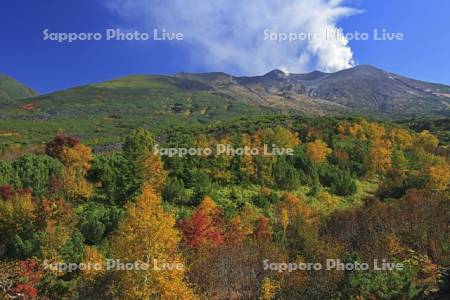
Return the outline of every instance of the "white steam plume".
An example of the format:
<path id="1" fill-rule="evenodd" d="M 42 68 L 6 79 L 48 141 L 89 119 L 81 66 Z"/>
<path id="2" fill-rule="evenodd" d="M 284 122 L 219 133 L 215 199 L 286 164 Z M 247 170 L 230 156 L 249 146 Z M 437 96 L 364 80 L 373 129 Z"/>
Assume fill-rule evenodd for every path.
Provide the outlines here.
<path id="1" fill-rule="evenodd" d="M 107 0 L 107 6 L 129 22 L 140 22 L 149 29 L 156 27 L 171 31 L 184 33 L 185 37 L 184 45 L 188 45 L 188 49 L 193 59 L 209 67 L 224 71 L 251 74 L 259 74 L 275 68 L 280 68 L 293 72 L 304 72 L 313 68 L 331 72 L 351 67 L 353 63 L 353 53 L 346 39 L 332 34 L 325 38 L 323 33 L 327 30 L 331 32 L 337 30 L 337 22 L 343 18 L 359 12 L 355 9 L 343 6 L 342 0 L 184 0 Z M 321 38 L 290 42 L 278 42 L 265 39 L 264 30 L 274 32 L 322 34 Z"/>

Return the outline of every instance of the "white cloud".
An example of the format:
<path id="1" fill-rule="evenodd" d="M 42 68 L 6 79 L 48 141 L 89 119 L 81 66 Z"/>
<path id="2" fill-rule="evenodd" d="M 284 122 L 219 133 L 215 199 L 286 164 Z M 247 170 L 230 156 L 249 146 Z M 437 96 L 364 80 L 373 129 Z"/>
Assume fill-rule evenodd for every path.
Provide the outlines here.
<path id="1" fill-rule="evenodd" d="M 107 6 L 130 23 L 138 22 L 150 29 L 157 27 L 171 31 L 184 33 L 191 57 L 197 62 L 201 62 L 212 69 L 250 74 L 259 74 L 275 68 L 282 68 L 291 72 L 303 72 L 315 68 L 325 71 L 335 71 L 351 67 L 353 63 L 353 52 L 345 39 L 333 37 L 300 41 L 279 43 L 271 40 L 265 40 L 264 32 L 267 28 L 271 32 L 289 32 L 322 33 L 327 29 L 336 30 L 338 21 L 359 11 L 344 6 L 341 0 L 209 0 L 107 0 Z"/>

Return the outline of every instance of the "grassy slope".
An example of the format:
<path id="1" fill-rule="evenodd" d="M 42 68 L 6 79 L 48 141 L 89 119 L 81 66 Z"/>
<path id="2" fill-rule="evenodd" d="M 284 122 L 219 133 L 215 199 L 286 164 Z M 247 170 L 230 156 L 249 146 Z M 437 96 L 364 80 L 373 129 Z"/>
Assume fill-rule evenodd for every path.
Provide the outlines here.
<path id="1" fill-rule="evenodd" d="M 19 99 L 33 97 L 37 95 L 33 90 L 23 85 L 12 78 L 4 75 L 0 75 L 0 108 L 5 104 L 9 103 L 15 99 Z"/>
<path id="2" fill-rule="evenodd" d="M 141 127 L 151 129 L 156 132 L 172 125 L 179 126 L 190 124 L 212 122 L 240 117 L 272 113 L 269 109 L 254 106 L 213 94 L 203 87 L 196 86 L 194 90 L 187 86 L 180 86 L 176 79 L 171 79 L 155 76 L 134 76 L 95 85 L 80 87 L 35 98 L 16 101 L 5 106 L 0 119 L 0 144 L 13 142 L 32 143 L 38 143 L 46 141 L 59 132 L 76 135 L 88 143 L 99 144 L 115 142 L 122 136 L 134 128 Z M 30 110 L 24 109 L 25 105 L 32 106 Z"/>

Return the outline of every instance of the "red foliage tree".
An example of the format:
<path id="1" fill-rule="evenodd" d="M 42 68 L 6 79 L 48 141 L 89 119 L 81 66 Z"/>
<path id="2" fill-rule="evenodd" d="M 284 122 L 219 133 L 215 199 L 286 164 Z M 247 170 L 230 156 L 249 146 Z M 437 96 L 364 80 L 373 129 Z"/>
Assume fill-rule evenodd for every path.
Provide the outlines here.
<path id="1" fill-rule="evenodd" d="M 181 222 L 180 227 L 183 233 L 184 241 L 186 245 L 195 249 L 212 246 L 213 247 L 218 246 L 224 243 L 224 236 L 222 228 L 222 224 L 223 222 L 220 209 L 216 207 L 210 198 L 206 197 L 196 210 L 192 213 L 191 217 Z"/>
<path id="2" fill-rule="evenodd" d="M 38 296 L 38 291 L 36 285 L 42 277 L 42 270 L 40 270 L 36 261 L 29 259 L 31 260 L 25 260 L 20 262 L 21 269 L 21 273 L 18 275 L 22 278 L 26 280 L 24 281 L 26 282 L 18 284 L 11 290 L 12 294 L 21 295 L 22 299 L 30 299 L 34 298 Z"/>
<path id="3" fill-rule="evenodd" d="M 0 186 L 0 199 L 1 197 L 4 201 L 5 200 L 10 197 L 10 196 L 14 194 L 15 191 L 14 190 L 13 186 L 9 185 L 2 185 L 4 186 Z"/>
<path id="4" fill-rule="evenodd" d="M 272 229 L 269 223 L 269 219 L 265 217 L 260 217 L 256 226 L 255 232 L 254 234 L 257 239 L 265 240 L 269 240 L 271 238 L 272 234 Z"/>

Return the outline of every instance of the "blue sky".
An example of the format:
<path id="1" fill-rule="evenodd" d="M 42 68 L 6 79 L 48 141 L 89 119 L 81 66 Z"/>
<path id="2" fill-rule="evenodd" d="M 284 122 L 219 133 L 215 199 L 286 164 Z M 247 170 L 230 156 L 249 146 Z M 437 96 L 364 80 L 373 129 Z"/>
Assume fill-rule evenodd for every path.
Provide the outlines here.
<path id="1" fill-rule="evenodd" d="M 335 70 L 353 64 L 370 64 L 393 72 L 423 80 L 450 84 L 450 36 L 448 32 L 450 23 L 450 1 L 445 0 L 373 1 L 366 0 L 340 1 L 311 0 L 249 1 L 244 4 L 240 1 L 174 0 L 170 1 L 154 0 L 83 0 L 71 1 L 49 0 L 36 1 L 28 0 L 2 0 L 0 4 L 0 72 L 11 76 L 42 93 L 94 82 L 98 82 L 132 74 L 172 74 L 183 71 L 190 72 L 223 71 L 238 75 L 251 75 L 264 73 L 275 68 L 285 68 L 290 71 Z M 278 44 L 272 41 L 263 41 L 263 28 L 292 32 L 309 31 L 329 25 L 343 28 L 344 32 L 367 32 L 371 34 L 376 29 L 405 33 L 405 41 L 359 41 L 320 43 L 290 43 Z M 185 41 L 96 41 L 65 43 L 43 40 L 43 31 L 46 27 L 52 32 L 104 32 L 108 27 L 149 32 L 156 27 L 184 33 Z"/>

